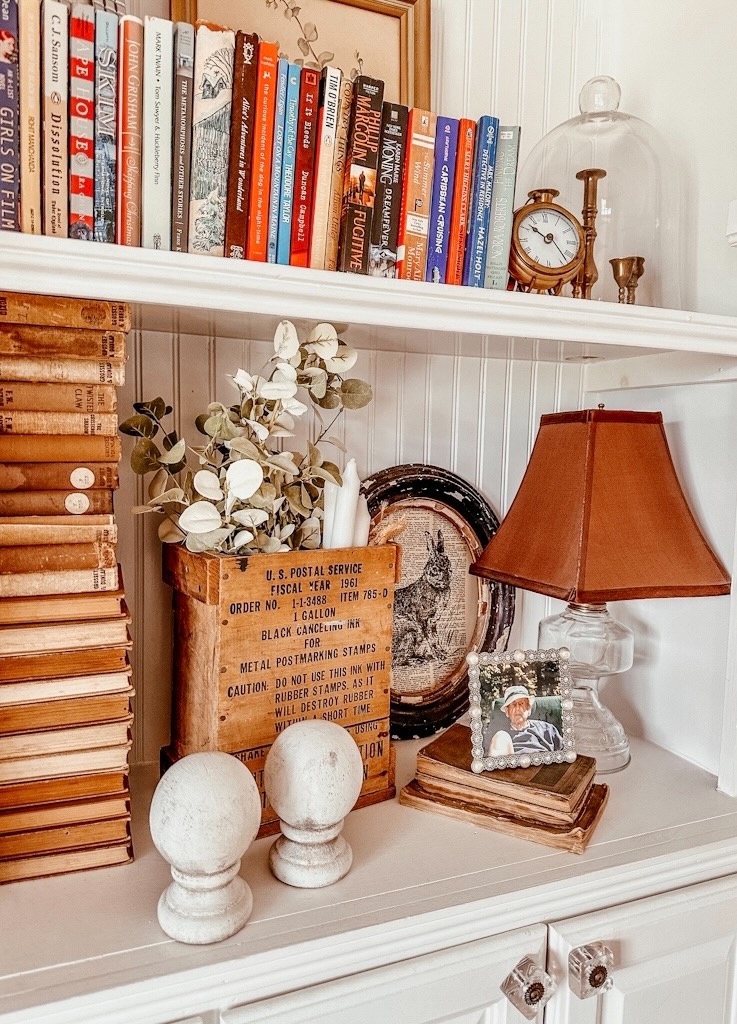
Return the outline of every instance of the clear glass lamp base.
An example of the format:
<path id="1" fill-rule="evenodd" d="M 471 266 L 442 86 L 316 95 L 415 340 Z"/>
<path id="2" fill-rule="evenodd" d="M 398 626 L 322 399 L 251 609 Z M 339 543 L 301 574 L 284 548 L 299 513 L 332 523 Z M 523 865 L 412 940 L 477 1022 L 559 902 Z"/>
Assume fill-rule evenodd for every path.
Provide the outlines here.
<path id="1" fill-rule="evenodd" d="M 601 701 L 598 692 L 600 678 L 628 670 L 633 662 L 634 638 L 631 629 L 612 619 L 605 604 L 571 604 L 563 612 L 542 620 L 539 627 L 538 642 L 540 648 L 567 647 L 571 652 L 570 669 L 573 686 L 572 693 L 576 752 L 597 759 L 597 773 L 610 773 L 624 768 L 630 761 L 629 743 L 622 725 Z"/>

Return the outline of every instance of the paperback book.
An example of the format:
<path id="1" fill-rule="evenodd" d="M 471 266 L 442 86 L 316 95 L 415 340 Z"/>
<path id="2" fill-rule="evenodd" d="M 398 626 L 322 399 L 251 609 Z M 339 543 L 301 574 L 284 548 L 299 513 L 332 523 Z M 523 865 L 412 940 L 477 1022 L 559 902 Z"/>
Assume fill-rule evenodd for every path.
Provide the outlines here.
<path id="1" fill-rule="evenodd" d="M 258 58 L 258 36 L 240 31 L 236 35 L 234 63 L 234 78 L 231 120 L 231 131 L 225 235 L 225 254 L 228 258 L 245 259 L 246 251 L 254 127 Z"/>
<path id="2" fill-rule="evenodd" d="M 68 233 L 68 203 L 69 197 L 68 158 L 68 138 L 69 134 L 68 109 L 68 31 L 69 7 L 61 0 L 42 0 L 42 89 L 43 143 L 42 147 L 43 211 L 43 234 L 66 237 Z"/>
<path id="3" fill-rule="evenodd" d="M 116 219 L 117 147 L 117 69 L 119 22 L 118 15 L 110 11 L 97 9 L 95 13 L 95 143 L 94 170 L 94 241 L 114 243 Z"/>
<path id="4" fill-rule="evenodd" d="M 483 288 L 488 240 L 491 202 L 499 125 L 497 117 L 484 116 L 478 121 L 469 224 L 464 259 L 463 285 Z"/>
<path id="5" fill-rule="evenodd" d="M 402 185 L 407 137 L 409 111 L 405 105 L 385 102 L 383 106 L 379 162 L 378 166 L 376 199 L 373 219 L 369 265 L 369 272 L 372 276 L 394 278 L 397 274 L 397 256 L 402 197 Z"/>
<path id="6" fill-rule="evenodd" d="M 247 259 L 266 263 L 268 238 L 269 196 L 273 150 L 274 119 L 275 115 L 278 53 L 278 44 L 261 40 L 259 44 L 254 130 L 253 164 L 250 187 L 249 206 L 249 219 L 247 237 Z"/>
<path id="7" fill-rule="evenodd" d="M 458 119 L 440 116 L 437 118 L 432 200 L 430 214 L 429 239 L 426 280 L 433 283 L 445 283 L 446 279 L 449 251 L 450 224 L 458 140 L 459 123 Z"/>
<path id="8" fill-rule="evenodd" d="M 0 230 L 20 231 L 20 121 L 19 58 L 19 35 L 18 0 L 4 0 L 0 5 L 0 108 L 2 112 L 2 187 L 0 191 Z"/>
<path id="9" fill-rule="evenodd" d="M 125 14 L 120 20 L 119 47 L 118 63 L 119 67 L 118 102 L 119 111 L 116 213 L 116 239 L 119 245 L 140 246 L 141 238 L 141 175 L 144 30 L 142 19 Z"/>
<path id="10" fill-rule="evenodd" d="M 508 270 L 511 241 L 512 226 L 514 215 L 514 199 L 520 138 L 520 126 L 504 126 L 499 128 L 499 136 L 491 201 L 489 240 L 484 281 L 485 288 L 506 290 L 509 278 Z"/>
<path id="11" fill-rule="evenodd" d="M 284 58 L 278 58 L 277 67 L 276 98 L 269 206 L 267 242 L 267 262 L 273 263 L 277 262 L 277 249 L 280 208 L 281 180 L 283 161 L 288 74 L 289 62 Z"/>
<path id="12" fill-rule="evenodd" d="M 172 126 L 172 173 L 171 250 L 178 252 L 187 252 L 190 185 L 194 57 L 195 31 L 193 26 L 185 22 L 179 22 L 174 25 L 173 40 L 174 88 Z"/>
<path id="13" fill-rule="evenodd" d="M 94 143 L 95 119 L 95 9 L 85 3 L 74 3 L 71 9 L 69 30 L 69 237 L 82 240 L 92 240 L 94 236 Z"/>
<path id="14" fill-rule="evenodd" d="M 293 209 L 296 154 L 299 115 L 300 75 L 300 66 L 290 63 L 288 68 L 287 91 L 285 110 L 285 125 L 280 193 L 279 200 L 279 215 L 277 245 L 277 264 L 289 265 L 291 252 L 292 213 Z"/>
<path id="15" fill-rule="evenodd" d="M 40 66 L 41 50 L 41 0 L 18 0 L 19 26 L 20 160 L 21 230 L 26 233 L 39 234 L 43 232 L 41 198 L 41 154 L 42 136 Z"/>
<path id="16" fill-rule="evenodd" d="M 340 100 L 341 70 L 331 67 L 325 67 L 322 72 L 319 89 L 318 124 L 315 166 L 315 182 L 310 243 L 309 266 L 321 270 L 326 268 L 326 256 L 331 200 L 331 191 Z"/>
<path id="17" fill-rule="evenodd" d="M 361 75 L 355 79 L 344 183 L 338 270 L 367 275 L 376 186 L 384 86 L 382 81 Z"/>
<path id="18" fill-rule="evenodd" d="M 318 72 L 309 68 L 303 68 L 301 73 L 299 118 L 297 138 L 290 264 L 305 267 L 309 265 L 309 251 L 314 191 L 315 158 L 320 78 Z"/>
<path id="19" fill-rule="evenodd" d="M 145 128 L 143 134 L 141 184 L 141 246 L 150 249 L 169 250 L 171 246 L 171 169 L 173 61 L 173 25 L 169 20 L 153 17 L 145 17 L 144 25 L 143 124 Z"/>
<path id="20" fill-rule="evenodd" d="M 437 116 L 431 112 L 415 108 L 410 111 L 406 159 L 400 222 L 397 267 L 397 276 L 409 280 L 424 280 L 427 266 L 428 242 L 433 181 L 435 138 Z"/>

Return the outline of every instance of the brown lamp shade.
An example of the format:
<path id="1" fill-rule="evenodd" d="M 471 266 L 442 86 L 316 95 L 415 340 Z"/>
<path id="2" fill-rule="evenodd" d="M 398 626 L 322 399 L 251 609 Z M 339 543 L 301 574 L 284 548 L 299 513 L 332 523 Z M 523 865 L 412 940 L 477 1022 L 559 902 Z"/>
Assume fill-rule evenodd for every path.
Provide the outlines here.
<path id="1" fill-rule="evenodd" d="M 597 409 L 543 416 L 527 469 L 513 504 L 494 537 L 470 571 L 478 575 L 571 602 L 594 603 L 628 599 L 720 595 L 730 591 L 730 577 L 704 537 L 684 497 L 670 455 L 661 414 Z"/>

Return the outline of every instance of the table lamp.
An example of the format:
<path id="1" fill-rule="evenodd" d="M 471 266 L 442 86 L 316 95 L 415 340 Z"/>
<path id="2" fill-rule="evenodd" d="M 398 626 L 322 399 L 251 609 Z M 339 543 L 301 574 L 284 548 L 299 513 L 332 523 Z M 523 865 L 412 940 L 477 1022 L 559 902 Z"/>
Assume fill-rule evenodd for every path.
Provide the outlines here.
<path id="1" fill-rule="evenodd" d="M 474 574 L 567 601 L 567 609 L 540 622 L 538 644 L 540 648 L 566 647 L 570 650 L 577 752 L 596 757 L 598 772 L 611 772 L 627 766 L 630 746 L 623 728 L 598 697 L 599 678 L 627 670 L 633 664 L 633 631 L 611 618 L 606 602 L 646 598 L 711 596 L 730 593 L 730 577 L 704 537 L 681 490 L 666 440 L 661 413 L 605 410 L 601 408 L 543 416 L 526 472 L 514 501 L 494 537 L 470 570 Z"/>

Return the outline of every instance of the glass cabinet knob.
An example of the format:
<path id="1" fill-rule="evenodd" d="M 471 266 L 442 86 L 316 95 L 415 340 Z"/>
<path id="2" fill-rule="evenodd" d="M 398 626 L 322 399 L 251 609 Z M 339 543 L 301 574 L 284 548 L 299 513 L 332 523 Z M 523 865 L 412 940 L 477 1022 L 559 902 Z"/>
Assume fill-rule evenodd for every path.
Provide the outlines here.
<path id="1" fill-rule="evenodd" d="M 548 1002 L 556 988 L 555 982 L 533 958 L 526 956 L 517 965 L 501 984 L 501 990 L 514 1007 L 519 1010 L 526 1019 L 533 1020 L 541 1008 Z"/>
<path id="2" fill-rule="evenodd" d="M 572 991 L 582 1000 L 612 988 L 614 960 L 612 950 L 600 941 L 575 948 L 569 954 L 568 962 L 569 970 L 569 984 Z"/>

